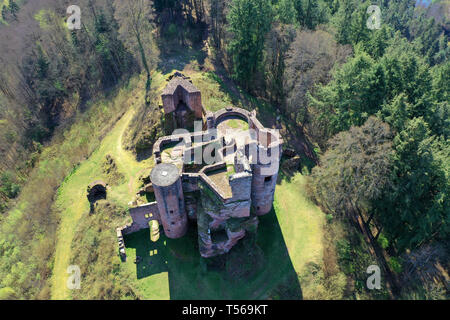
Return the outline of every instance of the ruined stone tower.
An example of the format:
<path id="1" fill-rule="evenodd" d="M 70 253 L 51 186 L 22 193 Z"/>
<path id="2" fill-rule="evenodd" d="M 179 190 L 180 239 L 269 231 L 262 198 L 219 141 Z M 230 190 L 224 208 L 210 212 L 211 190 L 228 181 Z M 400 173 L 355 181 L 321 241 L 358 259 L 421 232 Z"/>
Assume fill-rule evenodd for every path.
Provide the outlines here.
<path id="1" fill-rule="evenodd" d="M 156 220 L 163 225 L 165 235 L 170 238 L 179 238 L 184 236 L 188 227 L 188 219 L 197 221 L 198 247 L 201 256 L 207 258 L 227 253 L 244 237 L 255 235 L 258 228 L 259 216 L 271 212 L 277 180 L 283 142 L 277 131 L 263 126 L 256 117 L 256 112 L 230 106 L 214 112 L 205 112 L 202 105 L 200 91 L 190 82 L 189 78 L 179 73 L 170 77 L 162 95 L 165 120 L 175 127 L 188 129 L 186 133 L 169 135 L 160 138 L 153 144 L 153 153 L 156 165 L 150 173 L 151 184 L 144 185 L 145 194 L 154 192 L 156 201 L 129 208 L 132 223 L 117 229 L 119 248 L 122 257 L 125 253 L 121 236 L 143 229 L 149 228 L 149 221 Z M 226 121 L 238 119 L 248 124 L 248 130 L 234 129 Z M 202 121 L 203 125 L 200 131 L 188 128 L 194 119 Z M 205 154 L 211 154 L 213 162 L 203 158 Z M 195 157 L 197 153 L 201 156 L 198 162 Z M 210 151 L 214 149 L 214 157 Z"/>
<path id="2" fill-rule="evenodd" d="M 252 167 L 253 176 L 252 181 L 252 188 L 251 195 L 252 205 L 256 214 L 259 215 L 263 215 L 269 213 L 271 209 L 274 198 L 274 193 L 276 185 L 278 173 L 270 174 L 264 174 L 264 170 L 271 166 L 256 164 L 255 163 Z"/>
<path id="3" fill-rule="evenodd" d="M 201 92 L 191 83 L 190 79 L 179 73 L 175 73 L 171 78 L 163 92 L 162 97 L 164 112 L 167 120 L 172 119 L 175 128 L 187 128 L 193 126 L 193 121 L 196 119 L 202 119 L 204 111 L 201 98 Z"/>
<path id="4" fill-rule="evenodd" d="M 179 170 L 174 164 L 166 163 L 162 163 L 155 166 L 151 172 L 150 177 L 153 186 L 155 197 L 157 201 L 160 218 L 165 232 L 166 236 L 170 238 L 179 238 L 185 235 L 187 228 L 187 215 L 185 210 L 184 197 L 182 188 L 181 177 Z"/>
<path id="5" fill-rule="evenodd" d="M 257 155 L 258 161 L 252 165 L 252 174 L 253 172 L 251 193 L 252 207 L 257 215 L 264 215 L 270 212 L 273 202 L 279 167 L 279 161 L 281 154 L 281 144 L 278 136 L 269 130 L 261 129 L 258 133 Z M 277 157 L 271 157 L 273 153 L 277 154 Z M 270 163 L 267 161 L 270 156 L 271 159 Z"/>

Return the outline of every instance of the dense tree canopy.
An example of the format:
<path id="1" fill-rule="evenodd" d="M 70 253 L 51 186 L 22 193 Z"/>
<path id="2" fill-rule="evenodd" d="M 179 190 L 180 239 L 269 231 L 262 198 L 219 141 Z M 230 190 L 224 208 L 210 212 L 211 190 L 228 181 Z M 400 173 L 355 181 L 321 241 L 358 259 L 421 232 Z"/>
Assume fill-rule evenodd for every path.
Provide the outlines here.
<path id="1" fill-rule="evenodd" d="M 351 126 L 361 126 L 373 114 L 390 125 L 393 132 L 391 140 L 392 150 L 389 160 L 391 169 L 386 183 L 381 184 L 377 198 L 366 201 L 361 206 L 354 200 L 354 205 L 376 219 L 393 246 L 400 251 L 414 249 L 427 242 L 448 237 L 449 212 L 448 205 L 449 192 L 448 161 L 449 108 L 448 93 L 449 87 L 448 38 L 443 31 L 442 24 L 438 24 L 435 19 L 427 17 L 425 11 L 415 10 L 413 1 L 390 1 L 381 3 L 384 25 L 378 30 L 369 31 L 357 24 L 362 24 L 367 3 L 359 3 L 350 0 L 341 2 L 332 21 L 337 30 L 335 34 L 338 42 L 353 44 L 354 56 L 334 71 L 330 82 L 320 86 L 310 95 L 307 119 L 310 123 L 319 123 L 315 128 L 323 139 L 317 139 L 318 145 L 327 150 L 321 158 L 322 163 L 320 168 L 315 169 L 312 179 L 317 199 L 332 212 L 345 212 L 352 209 L 348 202 L 359 194 L 357 190 L 348 193 L 349 188 L 357 181 L 363 183 L 367 177 L 359 177 L 358 170 L 346 175 L 344 169 L 348 162 L 340 159 L 351 153 L 343 149 L 345 138 L 356 130 Z M 368 162 L 376 163 L 376 157 Z M 337 133 L 328 143 L 325 142 Z"/>
<path id="2" fill-rule="evenodd" d="M 268 0 L 233 0 L 228 17 L 229 23 L 229 30 L 233 36 L 228 48 L 233 64 L 233 69 L 232 74 L 244 87 L 248 88 L 250 81 L 254 79 L 255 75 L 260 69 L 263 56 L 264 43 L 265 37 L 270 28 L 272 17 L 272 9 Z"/>
<path id="3" fill-rule="evenodd" d="M 422 118 L 415 118 L 408 121 L 394 139 L 393 144 L 395 151 L 393 159 L 394 165 L 391 187 L 387 189 L 383 199 L 377 203 L 377 214 L 384 227 L 385 231 L 401 250 L 408 248 L 412 249 L 436 236 L 444 239 L 449 232 L 450 212 L 448 201 L 449 197 L 450 185 L 448 171 L 448 162 L 449 146 L 444 146 L 445 150 L 440 150 L 443 146 L 433 137 L 427 125 Z"/>
<path id="4" fill-rule="evenodd" d="M 320 87 L 317 91 L 316 96 L 310 96 L 310 102 L 313 108 L 317 109 L 322 115 L 320 116 L 323 130 L 328 137 L 340 131 L 349 129 L 352 125 L 361 126 L 369 116 L 375 114 L 379 109 L 385 96 L 386 84 L 384 72 L 380 64 L 363 51 L 358 51 L 355 56 L 346 63 L 340 68 L 335 71 L 334 76 L 331 82 L 325 86 Z"/>
<path id="5" fill-rule="evenodd" d="M 357 215 L 359 211 L 372 211 L 374 203 L 380 199 L 386 187 L 390 185 L 390 175 L 392 168 L 392 135 L 389 126 L 375 117 L 370 117 L 362 127 L 351 127 L 349 131 L 345 131 L 338 134 L 329 142 L 329 148 L 321 159 L 321 166 L 314 168 L 312 174 L 313 182 L 313 196 L 330 211 L 338 215 Z"/>

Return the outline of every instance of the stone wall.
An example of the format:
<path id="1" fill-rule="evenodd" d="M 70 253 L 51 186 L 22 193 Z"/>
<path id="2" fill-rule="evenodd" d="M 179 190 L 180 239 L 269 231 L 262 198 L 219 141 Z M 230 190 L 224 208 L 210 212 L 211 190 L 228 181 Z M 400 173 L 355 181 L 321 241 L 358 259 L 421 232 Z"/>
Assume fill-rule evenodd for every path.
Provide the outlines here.
<path id="1" fill-rule="evenodd" d="M 185 134 L 177 134 L 179 135 L 174 135 L 162 137 L 160 138 L 154 143 L 153 148 L 153 156 L 154 154 L 156 164 L 158 164 L 162 162 L 161 157 L 161 151 L 164 146 L 171 143 L 182 143 L 185 147 L 189 147 L 191 144 L 190 136 Z"/>
<path id="2" fill-rule="evenodd" d="M 204 162 L 206 156 L 210 157 L 210 161 L 214 163 L 222 161 L 223 157 L 221 151 L 224 145 L 224 140 L 222 137 L 221 139 L 217 139 L 196 144 L 191 147 L 186 147 L 183 153 L 183 163 L 189 163 L 191 162 L 196 163 L 201 161 Z"/>
<path id="3" fill-rule="evenodd" d="M 122 233 L 123 228 L 119 227 L 116 230 L 116 234 L 118 242 L 119 250 L 119 254 L 122 262 L 125 262 L 126 260 L 126 254 L 124 240 L 123 235 L 123 231 Z"/>
<path id="4" fill-rule="evenodd" d="M 152 202 L 150 203 L 135 207 L 129 209 L 129 213 L 133 221 L 133 228 L 137 231 L 143 229 L 145 229 L 149 227 L 148 223 L 152 220 L 156 220 L 161 224 L 161 220 L 158 207 L 157 202 Z"/>
<path id="5" fill-rule="evenodd" d="M 184 193 L 188 192 L 192 192 L 199 191 L 198 181 L 199 179 L 198 174 L 194 174 L 184 173 L 182 175 L 182 185 L 183 191 Z"/>
<path id="6" fill-rule="evenodd" d="M 232 201 L 238 201 L 249 200 L 251 196 L 252 178 L 252 173 L 244 171 L 242 172 L 233 174 L 229 178 L 229 182 L 232 192 Z"/>
<path id="7" fill-rule="evenodd" d="M 234 166 L 235 170 L 237 173 L 246 171 L 250 173 L 251 171 L 251 167 L 249 163 L 248 157 L 245 156 L 245 149 L 239 149 L 241 150 L 237 150 L 237 151 L 234 158 Z"/>
<path id="8" fill-rule="evenodd" d="M 232 192 L 232 197 L 225 200 L 216 186 L 207 177 L 203 172 L 200 176 L 201 192 L 201 209 L 198 210 L 197 217 L 199 240 L 199 246 L 200 252 L 203 257 L 210 257 L 226 253 L 241 239 L 245 236 L 245 231 L 243 227 L 236 227 L 230 228 L 228 221 L 235 219 L 246 219 L 250 217 L 251 199 L 251 190 L 252 176 L 248 162 L 241 161 L 240 171 L 230 176 L 229 181 Z M 224 229 L 226 235 L 226 239 L 219 241 L 214 241 L 212 236 L 215 232 L 219 232 Z M 209 170 L 215 170 L 221 167 L 226 167 L 226 164 L 222 162 L 208 167 Z"/>
<path id="9" fill-rule="evenodd" d="M 129 213 L 132 219 L 132 223 L 117 228 L 116 231 L 119 249 L 119 253 L 122 262 L 126 262 L 126 256 L 125 245 L 123 236 L 129 234 L 136 232 L 140 230 L 149 228 L 149 222 L 153 220 L 157 220 L 161 224 L 158 207 L 156 201 L 151 203 L 146 204 L 139 206 L 130 208 Z"/>
<path id="10" fill-rule="evenodd" d="M 227 204 L 220 203 L 211 198 L 209 193 L 201 196 L 201 205 L 198 211 L 198 234 L 199 248 L 201 256 L 207 258 L 226 253 L 241 239 L 245 236 L 247 231 L 252 232 L 256 232 L 258 221 L 257 217 L 250 214 L 250 201 L 239 201 Z M 220 240 L 214 239 L 214 235 L 221 232 L 225 233 L 226 237 Z M 244 214 L 240 213 L 247 212 Z"/>
<path id="11" fill-rule="evenodd" d="M 159 139 L 154 145 L 153 151 L 157 166 L 169 165 L 161 163 L 161 150 L 166 143 L 180 142 L 184 145 L 183 155 L 185 163 L 194 161 L 195 149 L 203 153 L 206 148 L 211 148 L 217 144 L 215 162 L 209 165 L 189 166 L 183 165 L 182 173 L 173 173 L 171 180 L 161 179 L 159 185 L 152 180 L 156 202 L 130 209 L 133 223 L 120 229 L 122 235 L 149 227 L 149 221 L 156 220 L 163 225 L 165 234 L 170 238 L 183 237 L 187 230 L 187 217 L 197 219 L 199 248 L 202 257 L 210 257 L 228 252 L 248 232 L 256 232 L 258 221 L 257 215 L 262 215 L 271 211 L 277 179 L 283 141 L 275 132 L 263 126 L 256 117 L 256 113 L 239 108 L 228 107 L 213 113 L 209 112 L 206 116 L 206 131 L 167 136 Z M 182 100 L 201 118 L 203 111 L 200 92 L 188 80 L 177 77 L 172 79 L 164 91 L 162 98 L 165 111 L 169 113 L 174 111 L 178 103 Z M 238 118 L 247 121 L 250 129 L 254 130 L 250 140 L 238 151 L 235 139 L 229 139 L 226 146 L 224 136 L 217 140 L 217 125 L 226 120 Z M 211 171 L 226 168 L 223 156 L 227 153 L 234 153 L 234 173 L 227 177 L 232 192 L 226 191 L 226 195 L 222 194 L 219 187 L 206 174 Z M 119 251 L 124 252 L 123 241 L 118 231 Z M 265 164 L 263 157 L 264 153 L 272 160 L 272 164 Z M 249 164 L 250 155 L 258 160 L 256 164 Z M 166 174 L 172 169 L 168 168 Z"/>

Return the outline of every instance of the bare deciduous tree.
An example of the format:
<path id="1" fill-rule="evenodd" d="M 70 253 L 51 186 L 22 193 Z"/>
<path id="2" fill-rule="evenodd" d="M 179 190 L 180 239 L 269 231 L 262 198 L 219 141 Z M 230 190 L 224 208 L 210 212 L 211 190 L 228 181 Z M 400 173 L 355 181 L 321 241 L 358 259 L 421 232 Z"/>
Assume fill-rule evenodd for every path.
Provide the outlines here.
<path id="1" fill-rule="evenodd" d="M 129 0 L 125 1 L 117 0 L 114 2 L 115 12 L 115 17 L 120 25 L 119 31 L 120 37 L 128 48 L 130 50 L 138 57 L 147 75 L 146 91 L 148 93 L 151 83 L 151 69 L 157 60 L 158 53 L 153 36 L 154 28 L 152 24 L 153 15 L 153 1 L 145 0 Z"/>

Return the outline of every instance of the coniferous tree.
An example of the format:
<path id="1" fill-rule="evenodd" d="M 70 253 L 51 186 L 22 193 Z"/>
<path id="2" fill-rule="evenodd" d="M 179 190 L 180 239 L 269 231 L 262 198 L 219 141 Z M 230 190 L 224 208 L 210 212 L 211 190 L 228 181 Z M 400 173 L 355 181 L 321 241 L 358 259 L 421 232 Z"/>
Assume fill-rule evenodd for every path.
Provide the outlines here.
<path id="1" fill-rule="evenodd" d="M 2 5 L 2 9 L 1 12 L 2 18 L 3 20 L 7 20 L 8 10 L 8 9 L 6 5 Z"/>
<path id="2" fill-rule="evenodd" d="M 228 17 L 229 25 L 229 30 L 232 36 L 228 49 L 231 57 L 233 66 L 232 76 L 242 84 L 248 90 L 255 75 L 260 69 L 263 56 L 265 37 L 270 28 L 272 18 L 271 3 L 267 0 L 233 0 Z"/>
<path id="3" fill-rule="evenodd" d="M 281 22 L 285 24 L 292 24 L 296 21 L 296 17 L 295 0 L 280 0 L 277 5 L 275 9 L 277 13 L 278 20 Z"/>
<path id="4" fill-rule="evenodd" d="M 341 44 L 347 44 L 351 43 L 351 33 L 349 25 L 353 13 L 355 9 L 354 4 L 352 0 L 344 0 L 340 2 L 339 8 L 337 12 L 334 16 L 332 21 L 335 26 L 336 30 L 336 40 Z"/>
<path id="5" fill-rule="evenodd" d="M 382 67 L 367 54 L 363 51 L 358 51 L 355 56 L 334 73 L 334 78 L 329 84 L 318 88 L 317 93 L 313 96 L 310 95 L 310 105 L 321 113 L 321 119 L 324 135 L 329 137 L 342 130 L 347 130 L 353 125 L 362 125 L 369 116 L 375 114 L 381 107 L 385 94 L 386 87 L 384 73 Z"/>
<path id="6" fill-rule="evenodd" d="M 373 59 L 378 59 L 384 55 L 386 49 L 389 45 L 389 41 L 392 37 L 391 32 L 391 28 L 385 24 L 379 30 L 375 30 L 371 31 L 369 35 L 369 39 L 363 44 L 365 51 L 371 55 Z"/>
<path id="7" fill-rule="evenodd" d="M 14 19 L 17 19 L 17 14 L 20 8 L 18 4 L 13 0 L 9 0 L 9 4 L 8 8 L 11 14 L 13 15 Z"/>
<path id="8" fill-rule="evenodd" d="M 382 199 L 377 204 L 378 218 L 381 222 L 387 235 L 400 251 L 407 249 L 413 249 L 436 236 L 445 238 L 449 231 L 450 208 L 449 199 L 450 184 L 448 178 L 448 159 L 443 158 L 442 154 L 448 155 L 449 149 L 448 143 L 443 150 L 439 150 L 439 142 L 431 135 L 427 125 L 422 118 L 415 118 L 407 122 L 405 128 L 395 138 L 393 144 L 395 152 L 393 159 L 392 188 L 388 188 Z"/>
<path id="9" fill-rule="evenodd" d="M 309 29 L 315 29 L 316 26 L 327 21 L 330 10 L 327 4 L 322 0 L 317 1 L 311 0 L 294 0 L 294 7 L 296 11 L 296 17 L 299 24 Z"/>

